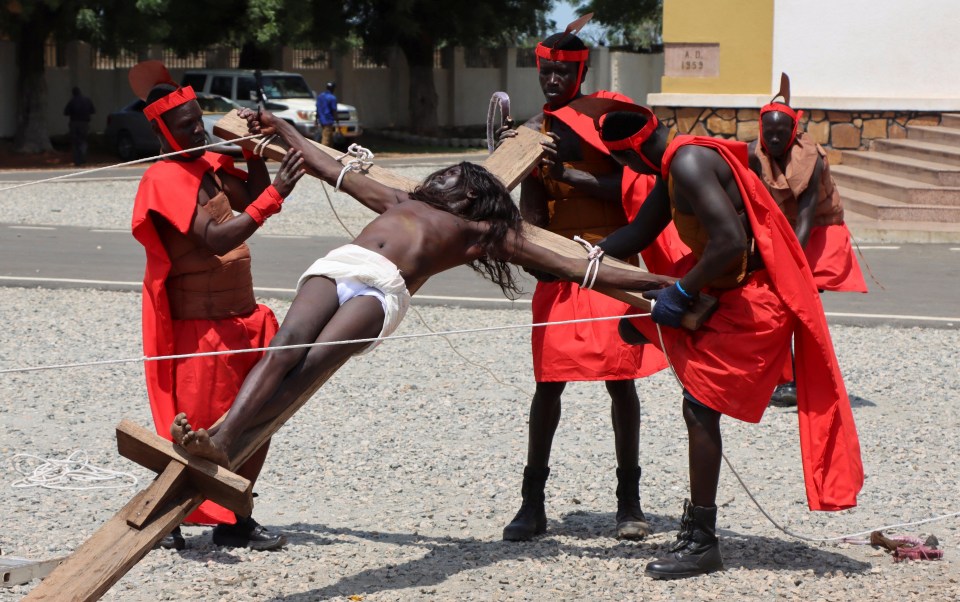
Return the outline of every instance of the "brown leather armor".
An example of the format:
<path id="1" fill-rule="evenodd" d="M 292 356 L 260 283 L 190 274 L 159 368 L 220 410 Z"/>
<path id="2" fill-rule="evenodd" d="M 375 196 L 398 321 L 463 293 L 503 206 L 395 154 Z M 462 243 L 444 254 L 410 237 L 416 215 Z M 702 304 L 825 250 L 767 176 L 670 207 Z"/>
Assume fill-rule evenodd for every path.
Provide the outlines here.
<path id="1" fill-rule="evenodd" d="M 257 307 L 253 291 L 250 250 L 246 244 L 242 243 L 224 255 L 218 256 L 208 249 L 198 246 L 187 236 L 171 228 L 157 229 L 173 265 L 165 283 L 173 319 L 220 319 L 249 314 Z M 222 191 L 196 210 L 207 211 L 218 224 L 235 218 L 228 196 Z"/>

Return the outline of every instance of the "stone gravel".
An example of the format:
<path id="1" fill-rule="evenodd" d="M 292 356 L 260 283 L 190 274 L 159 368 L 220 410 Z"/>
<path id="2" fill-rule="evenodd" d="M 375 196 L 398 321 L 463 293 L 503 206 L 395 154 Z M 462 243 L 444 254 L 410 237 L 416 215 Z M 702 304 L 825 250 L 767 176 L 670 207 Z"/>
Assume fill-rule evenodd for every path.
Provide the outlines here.
<path id="1" fill-rule="evenodd" d="M 502 543 L 501 530 L 518 508 L 532 376 L 527 329 L 394 341 L 347 363 L 275 437 L 258 489 L 256 518 L 288 536 L 289 546 L 272 554 L 214 547 L 208 528 L 186 527 L 187 551 L 152 551 L 103 597 L 107 600 L 477 600 L 921 600 L 960 599 L 960 517 L 885 530 L 888 535 L 936 535 L 945 551 L 944 560 L 894 563 L 888 554 L 863 545 L 802 540 L 785 534 L 760 513 L 726 465 L 721 472 L 718 521 L 726 566 L 724 572 L 671 583 L 645 579 L 642 567 L 674 541 L 683 497 L 688 494 L 685 436 L 677 384 L 667 371 L 637 382 L 644 414 L 641 441 L 643 507 L 657 532 L 644 543 L 614 540 L 615 468 L 608 399 L 601 383 L 572 383 L 567 390 L 547 488 L 548 534 L 532 543 Z M 805 506 L 795 409 L 770 408 L 758 426 L 724 419 L 725 454 L 763 507 L 787 531 L 813 539 L 829 538 L 958 512 L 958 470 L 954 461 L 960 446 L 960 330 L 837 326 L 831 330 L 858 424 L 867 479 L 857 508 L 839 513 L 810 513 Z M 94 466 L 132 473 L 143 487 L 154 475 L 117 455 L 114 428 L 122 417 L 151 426 L 141 363 L 120 364 L 0 375 L 0 548 L 3 554 L 40 560 L 69 554 L 134 495 L 135 488 L 70 491 L 15 487 L 19 452 L 57 460 L 84 449 Z M 120 292 L 0 288 L 0 370 L 18 367 L 140 356 L 140 294 Z M 0 195 L 0 222 L 127 229 L 136 180 L 28 187 Z M 316 181 L 307 180 L 266 228 L 272 234 L 343 236 Z M 418 306 L 396 334 L 433 330 L 527 324 L 527 311 Z M 352 230 L 360 229 L 372 214 L 344 195 L 332 195 L 337 211 Z M 0 590 L 0 601 L 21 599 L 35 583 Z M 282 319 L 288 302 L 265 299 Z M 403 173 L 420 178 L 435 167 L 421 166 Z"/>
<path id="2" fill-rule="evenodd" d="M 762 516 L 726 466 L 721 474 L 719 523 L 727 571 L 674 583 L 645 579 L 642 567 L 673 540 L 683 497 L 687 494 L 685 441 L 677 385 L 666 372 L 638 382 L 644 417 L 641 446 L 643 505 L 657 533 L 642 544 L 614 540 L 615 468 L 607 398 L 601 383 L 575 383 L 567 389 L 548 490 L 549 534 L 532 543 L 502 543 L 500 530 L 518 508 L 531 372 L 526 329 L 449 337 L 466 362 L 441 338 L 389 341 L 371 354 L 353 359 L 276 436 L 260 483 L 255 517 L 291 540 L 283 552 L 263 553 L 216 548 L 205 528 L 187 527 L 187 551 L 153 551 L 103 597 L 109 600 L 297 600 L 521 599 L 770 600 L 956 599 L 960 594 L 958 517 L 891 530 L 887 534 L 937 535 L 946 553 L 943 561 L 898 563 L 870 546 L 799 541 L 782 533 Z M 838 513 L 812 513 L 806 510 L 794 409 L 770 408 L 759 426 L 723 421 L 727 455 L 766 511 L 789 531 L 812 538 L 832 537 L 957 512 L 958 376 L 959 330 L 833 327 L 834 341 L 852 398 L 868 477 L 857 509 Z M 152 474 L 117 455 L 113 430 L 122 417 L 151 424 L 140 363 L 0 375 L 0 467 L 4 519 L 0 542 L 4 554 L 41 560 L 70 553 L 129 499 L 135 489 L 68 491 L 14 487 L 13 455 L 21 452 L 58 460 L 82 448 L 95 466 L 133 473 L 144 485 Z M 139 356 L 139 295 L 119 292 L 0 288 L 0 369 Z M 434 330 L 527 323 L 525 311 L 417 307 L 417 311 Z M 398 335 L 425 331 L 417 313 L 410 313 Z M 0 589 L 0 600 L 19 599 L 31 585 Z M 282 318 L 286 301 L 266 300 Z"/>

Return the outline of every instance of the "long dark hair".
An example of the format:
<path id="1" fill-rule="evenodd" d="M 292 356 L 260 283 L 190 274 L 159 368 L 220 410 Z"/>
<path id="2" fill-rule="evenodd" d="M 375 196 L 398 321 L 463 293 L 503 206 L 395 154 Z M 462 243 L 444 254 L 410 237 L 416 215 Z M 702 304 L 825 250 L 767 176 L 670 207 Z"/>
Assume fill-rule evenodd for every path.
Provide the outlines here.
<path id="1" fill-rule="evenodd" d="M 515 299 L 522 291 L 507 260 L 495 259 L 505 238 L 510 230 L 521 231 L 522 219 L 519 211 L 506 188 L 497 178 L 482 166 L 468 162 L 460 162 L 461 172 L 456 187 L 441 191 L 423 184 L 419 185 L 409 196 L 414 199 L 468 220 L 486 222 L 489 226 L 477 243 L 486 251 L 484 256 L 467 264 L 473 269 L 500 287 L 508 298 Z M 444 173 L 448 167 L 427 176 L 424 183 Z"/>

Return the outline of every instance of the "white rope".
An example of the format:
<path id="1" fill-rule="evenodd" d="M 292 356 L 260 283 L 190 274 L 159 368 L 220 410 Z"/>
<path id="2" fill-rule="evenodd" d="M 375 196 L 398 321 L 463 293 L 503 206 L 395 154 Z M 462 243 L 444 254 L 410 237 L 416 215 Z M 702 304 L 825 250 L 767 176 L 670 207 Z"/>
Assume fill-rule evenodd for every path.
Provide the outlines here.
<path id="1" fill-rule="evenodd" d="M 598 275 L 604 251 L 601 247 L 593 245 L 589 242 L 577 235 L 572 239 L 584 246 L 587 251 L 588 264 L 585 273 L 581 288 L 588 289 L 592 289 Z"/>
<path id="2" fill-rule="evenodd" d="M 263 138 L 257 142 L 252 152 L 258 157 L 262 157 L 266 149 L 277 137 L 274 133 L 273 135 L 261 137 Z"/>
<path id="3" fill-rule="evenodd" d="M 70 368 L 179 359 L 284 350 L 289 349 L 303 349 L 315 347 L 364 343 L 423 338 L 456 334 L 467 334 L 560 325 L 643 317 L 651 315 L 647 313 L 576 319 L 560 321 L 464 329 L 403 335 L 395 335 L 347 340 L 319 342 L 256 348 L 158 356 L 141 356 L 133 358 L 99 360 L 95 361 L 59 364 L 29 367 L 12 368 L 0 370 L 0 375 Z"/>
<path id="4" fill-rule="evenodd" d="M 750 489 L 725 454 L 721 452 L 723 460 L 750 499 L 760 512 L 776 529 L 789 536 L 800 540 L 817 543 L 835 542 L 860 543 L 851 540 L 863 535 L 869 534 L 875 531 L 884 531 L 890 529 L 914 526 L 960 516 L 960 512 L 945 514 L 917 521 L 887 525 L 873 528 L 845 535 L 825 537 L 811 537 L 796 533 L 779 524 L 765 509 L 752 493 Z M 665 348 L 664 341 L 660 325 L 654 322 L 657 328 L 661 348 L 670 370 L 681 389 L 686 389 L 676 371 Z M 655 300 L 651 300 L 651 313 L 655 304 Z"/>
<path id="5" fill-rule="evenodd" d="M 15 488 L 40 487 L 50 489 L 65 490 L 113 489 L 137 486 L 138 480 L 134 475 L 124 472 L 98 467 L 90 463 L 85 450 L 75 450 L 65 459 L 46 459 L 27 453 L 19 453 L 11 457 L 11 464 L 14 470 L 24 477 L 10 484 Z M 126 482 L 111 484 L 103 484 L 115 480 L 122 480 Z M 31 462 L 35 464 L 31 471 L 29 466 Z"/>
<path id="6" fill-rule="evenodd" d="M 347 152 L 334 159 L 338 162 L 349 156 L 355 157 L 345 163 L 337 179 L 335 186 L 335 191 L 339 191 L 345 174 L 350 171 L 359 173 L 370 168 L 373 164 L 374 153 L 366 148 L 354 143 L 349 146 Z"/>
<path id="7" fill-rule="evenodd" d="M 150 157 L 143 158 L 117 164 L 88 169 L 34 181 L 22 183 L 11 186 L 0 188 L 0 192 L 7 191 L 27 186 L 69 178 L 115 168 L 138 164 L 148 162 L 198 150 L 219 146 L 226 142 L 220 141 L 200 146 Z M 232 139 L 228 142 L 234 142 L 261 137 L 260 133 Z"/>
<path id="8" fill-rule="evenodd" d="M 488 152 L 493 153 L 496 147 L 495 133 L 505 124 L 509 122 L 510 116 L 510 99 L 506 92 L 496 91 L 492 96 L 488 108 L 486 127 L 486 135 Z M 497 111 L 499 111 L 499 127 L 495 127 L 495 119 Z"/>

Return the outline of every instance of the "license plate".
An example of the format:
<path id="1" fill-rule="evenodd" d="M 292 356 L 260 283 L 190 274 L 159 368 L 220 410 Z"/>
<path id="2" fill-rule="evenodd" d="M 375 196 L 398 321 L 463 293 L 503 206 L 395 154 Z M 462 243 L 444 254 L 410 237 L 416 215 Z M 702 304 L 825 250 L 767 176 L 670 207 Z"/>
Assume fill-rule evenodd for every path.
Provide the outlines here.
<path id="1" fill-rule="evenodd" d="M 339 130 L 342 135 L 346 135 L 348 132 L 348 126 L 341 126 L 340 125 Z"/>

